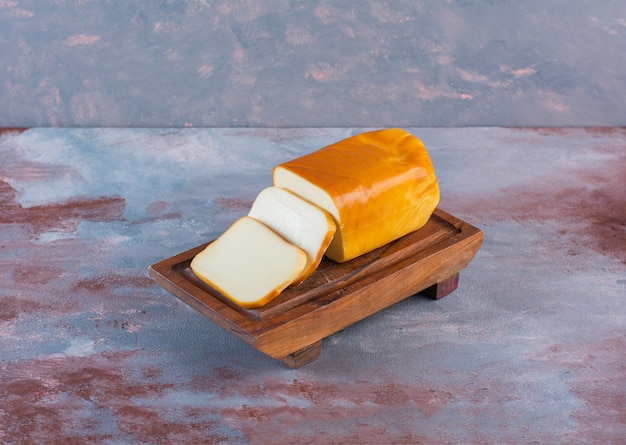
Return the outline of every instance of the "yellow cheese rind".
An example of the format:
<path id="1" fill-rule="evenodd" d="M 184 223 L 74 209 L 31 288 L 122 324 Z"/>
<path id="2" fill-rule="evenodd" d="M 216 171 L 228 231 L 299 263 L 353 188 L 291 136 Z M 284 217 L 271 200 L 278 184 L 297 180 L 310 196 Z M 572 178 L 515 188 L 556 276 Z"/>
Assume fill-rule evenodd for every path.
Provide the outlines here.
<path id="1" fill-rule="evenodd" d="M 428 220 L 439 202 L 439 189 L 431 160 L 422 142 L 411 134 L 401 129 L 395 128 L 364 133 L 345 139 L 309 154 L 274 167 L 272 174 L 274 185 L 287 189 L 325 209 L 335 218 L 337 226 L 336 234 L 325 255 L 336 262 L 344 262 L 382 246 L 423 226 Z"/>
<path id="2" fill-rule="evenodd" d="M 302 249 L 288 242 L 270 228 L 253 218 L 245 216 L 236 221 L 214 241 L 192 259 L 190 268 L 204 282 L 238 305 L 248 309 L 263 306 L 277 296 L 301 274 L 307 262 L 307 255 Z"/>

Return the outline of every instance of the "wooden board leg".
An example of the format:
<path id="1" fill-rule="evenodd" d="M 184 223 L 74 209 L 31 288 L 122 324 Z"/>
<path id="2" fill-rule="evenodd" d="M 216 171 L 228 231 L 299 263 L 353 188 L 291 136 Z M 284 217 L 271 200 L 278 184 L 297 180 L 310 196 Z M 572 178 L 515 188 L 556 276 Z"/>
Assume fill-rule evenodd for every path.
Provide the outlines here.
<path id="1" fill-rule="evenodd" d="M 320 340 L 279 360 L 292 368 L 298 368 L 317 359 L 320 356 L 321 352 L 322 341 Z"/>
<path id="2" fill-rule="evenodd" d="M 459 278 L 459 273 L 456 273 L 448 278 L 428 288 L 421 292 L 423 294 L 433 299 L 437 300 L 442 298 L 448 295 L 456 290 L 458 286 Z"/>

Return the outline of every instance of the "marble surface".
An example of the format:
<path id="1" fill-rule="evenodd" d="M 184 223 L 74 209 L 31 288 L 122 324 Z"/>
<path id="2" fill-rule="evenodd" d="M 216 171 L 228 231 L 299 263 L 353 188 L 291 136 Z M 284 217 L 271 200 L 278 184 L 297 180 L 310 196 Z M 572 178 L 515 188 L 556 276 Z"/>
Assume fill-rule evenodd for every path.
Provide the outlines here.
<path id="1" fill-rule="evenodd" d="M 618 0 L 433 1 L 325 0 L 263 0 L 74 1 L 0 0 L 0 126 L 122 126 L 126 127 L 201 126 L 221 127 L 436 126 L 523 126 L 626 125 L 626 3 Z"/>
<path id="2" fill-rule="evenodd" d="M 441 208 L 483 229 L 486 240 L 475 258 L 462 273 L 459 290 L 437 302 L 417 295 L 329 337 L 323 343 L 321 358 L 295 371 L 247 346 L 153 283 L 146 273 L 150 264 L 212 239 L 246 211 L 259 190 L 270 183 L 271 166 L 366 129 L 362 128 L 56 129 L 33 128 L 22 132 L 3 132 L 0 141 L 0 443 L 231 443 L 493 443 L 619 443 L 626 435 L 626 212 L 624 189 L 626 182 L 626 130 L 619 128 L 406 128 L 424 141 L 432 157 L 441 187 Z"/>

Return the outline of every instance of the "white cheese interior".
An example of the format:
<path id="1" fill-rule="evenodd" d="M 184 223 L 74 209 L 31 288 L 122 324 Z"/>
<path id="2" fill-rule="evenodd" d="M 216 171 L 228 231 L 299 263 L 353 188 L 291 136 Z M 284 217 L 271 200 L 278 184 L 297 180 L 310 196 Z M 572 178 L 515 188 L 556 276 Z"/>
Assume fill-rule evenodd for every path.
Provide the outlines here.
<path id="1" fill-rule="evenodd" d="M 316 269 L 335 232 L 335 225 L 333 217 L 326 211 L 314 204 L 284 189 L 273 186 L 261 191 L 253 203 L 248 215 L 264 223 L 288 241 L 304 250 L 307 254 L 307 263 L 300 277 L 295 280 L 293 284 L 299 284 Z"/>
<path id="2" fill-rule="evenodd" d="M 302 249 L 288 242 L 264 224 L 249 216 L 244 216 L 231 225 L 226 231 L 193 259 L 190 266 L 196 275 L 204 281 L 241 306 L 248 308 L 262 306 L 281 292 L 301 274 L 307 262 L 307 255 Z"/>
<path id="3" fill-rule="evenodd" d="M 329 212 L 337 222 L 340 217 L 339 212 L 331 196 L 326 191 L 303 178 L 278 165 L 273 172 L 273 180 L 275 184 L 285 184 L 284 188 L 292 191 L 301 197 L 313 203 Z"/>
<path id="4" fill-rule="evenodd" d="M 336 227 L 335 235 L 327 249 L 327 253 L 331 253 L 331 257 L 340 255 L 332 255 L 332 253 L 340 251 L 343 243 L 342 234 L 339 229 L 342 225 L 339 211 L 332 197 L 324 190 L 298 175 L 278 165 L 273 171 L 273 182 L 281 187 L 286 189 L 320 207 L 332 215 L 334 219 Z"/>

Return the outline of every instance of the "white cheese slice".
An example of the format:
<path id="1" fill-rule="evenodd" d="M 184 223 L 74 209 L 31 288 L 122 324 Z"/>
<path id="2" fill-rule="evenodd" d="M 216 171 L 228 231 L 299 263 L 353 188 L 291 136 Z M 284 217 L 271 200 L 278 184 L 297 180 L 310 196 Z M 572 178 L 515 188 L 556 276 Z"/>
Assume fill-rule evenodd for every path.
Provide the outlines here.
<path id="1" fill-rule="evenodd" d="M 336 226 L 333 218 L 328 212 L 317 206 L 284 189 L 273 186 L 260 191 L 253 204 L 248 215 L 264 223 L 288 241 L 304 250 L 307 255 L 307 263 L 301 275 L 295 279 L 292 285 L 300 284 L 317 268 L 336 231 Z"/>
<path id="2" fill-rule="evenodd" d="M 248 216 L 244 216 L 236 221 L 223 233 L 192 260 L 190 267 L 200 279 L 240 306 L 250 308 L 263 306 L 279 294 L 297 278 L 301 275 L 307 263 L 307 254 L 300 248 L 290 243 L 260 221 Z"/>

